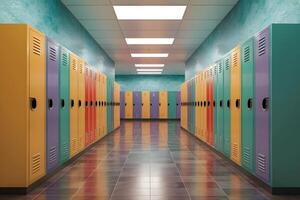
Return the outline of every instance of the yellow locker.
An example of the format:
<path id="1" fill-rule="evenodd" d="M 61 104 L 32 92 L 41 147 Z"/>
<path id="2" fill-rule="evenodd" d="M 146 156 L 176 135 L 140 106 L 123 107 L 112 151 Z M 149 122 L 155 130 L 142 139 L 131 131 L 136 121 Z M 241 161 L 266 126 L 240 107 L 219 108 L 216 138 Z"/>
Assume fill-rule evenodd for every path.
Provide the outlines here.
<path id="1" fill-rule="evenodd" d="M 133 93 L 130 91 L 126 91 L 125 94 L 125 119 L 132 119 L 133 117 Z"/>
<path id="2" fill-rule="evenodd" d="M 101 135 L 101 105 L 100 106 L 101 102 L 100 103 L 101 99 L 100 94 L 101 96 L 100 88 L 101 82 L 100 73 L 98 72 L 96 72 L 96 103 L 95 101 L 96 109 L 96 120 L 95 118 L 96 124 L 95 123 L 96 127 L 96 141 L 100 139 Z"/>
<path id="3" fill-rule="evenodd" d="M 102 126 L 103 124 L 103 136 L 107 134 L 107 79 L 106 75 L 103 74 L 102 80 L 103 80 L 102 88 L 103 92 L 103 101 L 104 103 L 102 115 L 103 122 Z"/>
<path id="4" fill-rule="evenodd" d="M 231 159 L 235 162 L 240 165 L 241 163 L 241 60 L 240 47 L 235 47 L 237 48 L 234 48 L 231 54 L 232 66 L 230 70 L 231 76 L 230 86 L 231 102 L 232 107 L 231 108 L 230 122 L 231 130 Z"/>
<path id="5" fill-rule="evenodd" d="M 1 158 L 0 159 L 0 187 L 15 188 L 25 188 L 45 175 L 45 134 L 46 124 L 45 120 L 46 114 L 46 67 L 45 38 L 44 34 L 34 29 L 28 25 L 16 25 L 2 24 L 0 27 L 0 45 L 1 43 L 0 53 L 1 57 L 0 62 L 1 69 L 0 80 L 0 89 L 1 93 L 0 104 L 0 124 L 1 128 L 0 151 Z"/>
<path id="6" fill-rule="evenodd" d="M 77 92 L 78 85 L 77 81 L 78 77 L 77 75 L 78 61 L 77 56 L 71 52 L 70 55 L 70 157 L 72 157 L 78 153 L 78 125 L 78 108 L 76 104 L 77 104 L 78 98 L 78 90 Z"/>
<path id="7" fill-rule="evenodd" d="M 120 85 L 115 82 L 114 83 L 114 100 L 115 104 L 114 109 L 114 127 L 115 129 L 119 127 L 120 125 Z"/>
<path id="8" fill-rule="evenodd" d="M 78 69 L 77 73 L 78 77 L 78 119 L 78 150 L 81 151 L 84 149 L 85 145 L 85 63 L 83 59 L 79 58 L 78 59 Z"/>
<path id="9" fill-rule="evenodd" d="M 142 119 L 150 119 L 150 91 L 142 91 Z"/>
<path id="10" fill-rule="evenodd" d="M 167 119 L 168 117 L 168 92 L 166 91 L 160 91 L 159 94 L 159 118 L 162 119 Z"/>

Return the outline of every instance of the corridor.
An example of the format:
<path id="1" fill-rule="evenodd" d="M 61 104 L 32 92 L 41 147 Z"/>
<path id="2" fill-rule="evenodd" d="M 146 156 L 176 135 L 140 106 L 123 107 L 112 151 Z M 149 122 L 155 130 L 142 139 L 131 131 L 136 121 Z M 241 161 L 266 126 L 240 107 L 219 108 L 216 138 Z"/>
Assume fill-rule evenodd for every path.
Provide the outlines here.
<path id="1" fill-rule="evenodd" d="M 37 188 L 26 196 L 0 196 L 0 199 L 34 199 L 38 200 L 81 199 L 95 199 L 100 200 L 104 199 L 119 200 L 164 200 L 168 199 L 173 200 L 197 199 L 204 200 L 240 200 L 291 199 L 289 200 L 300 199 L 296 197 L 271 196 L 257 187 L 227 162 L 180 128 L 179 121 L 122 121 L 120 129 L 109 135 L 99 142 L 91 149 L 86 152 L 73 163 L 61 171 L 41 186 Z"/>

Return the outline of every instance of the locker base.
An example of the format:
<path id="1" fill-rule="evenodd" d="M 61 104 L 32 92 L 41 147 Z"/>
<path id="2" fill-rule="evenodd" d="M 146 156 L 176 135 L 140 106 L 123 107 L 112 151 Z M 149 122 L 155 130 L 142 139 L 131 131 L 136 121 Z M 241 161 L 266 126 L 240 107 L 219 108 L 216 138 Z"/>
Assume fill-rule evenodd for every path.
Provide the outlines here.
<path id="1" fill-rule="evenodd" d="M 264 189 L 273 195 L 300 195 L 300 187 L 294 188 L 288 188 L 276 187 L 272 187 L 255 176 L 240 166 L 238 165 L 223 154 L 211 146 L 206 143 L 202 141 L 194 135 L 189 132 L 189 131 L 182 127 L 180 128 L 188 135 L 195 138 L 197 142 L 201 143 L 212 151 L 217 154 L 223 159 L 227 161 L 240 172 L 248 178 L 255 182 L 256 184 Z"/>
<path id="2" fill-rule="evenodd" d="M 109 132 L 111 133 L 108 133 L 104 136 L 94 143 L 90 145 L 85 149 L 57 168 L 51 172 L 35 182 L 27 187 L 0 187 L 0 194 L 15 195 L 25 195 L 29 193 L 31 191 L 39 186 L 47 180 L 66 167 L 75 161 L 82 155 L 88 151 L 96 145 L 104 138 L 110 134 L 114 133 L 114 132 L 120 128 L 121 127 L 119 127 Z"/>

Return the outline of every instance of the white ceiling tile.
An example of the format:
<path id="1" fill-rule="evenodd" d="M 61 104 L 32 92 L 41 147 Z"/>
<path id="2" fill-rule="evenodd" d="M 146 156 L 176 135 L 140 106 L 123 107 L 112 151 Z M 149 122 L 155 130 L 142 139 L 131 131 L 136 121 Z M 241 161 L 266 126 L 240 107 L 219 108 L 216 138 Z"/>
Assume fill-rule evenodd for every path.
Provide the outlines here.
<path id="1" fill-rule="evenodd" d="M 110 6 L 68 6 L 68 7 L 73 14 L 80 20 L 81 19 L 115 19 L 115 15 L 112 7 Z"/>
<path id="2" fill-rule="evenodd" d="M 171 21 L 163 20 L 121 20 L 119 23 L 122 30 L 176 30 L 180 27 L 181 21 L 177 20 L 169 20 Z"/>
<path id="3" fill-rule="evenodd" d="M 124 37 L 128 38 L 174 38 L 176 36 L 176 32 L 175 30 L 163 31 L 149 31 L 151 30 L 144 31 L 142 30 L 138 31 L 126 30 L 122 30 Z"/>
<path id="4" fill-rule="evenodd" d="M 220 20 L 224 18 L 228 13 L 231 10 L 232 6 L 192 6 L 188 8 L 186 12 L 185 19 L 200 19 L 216 20 L 216 19 Z"/>
<path id="5" fill-rule="evenodd" d="M 80 20 L 81 23 L 88 31 L 93 30 L 116 30 L 120 31 L 120 27 L 117 21 L 115 20 L 108 20 L 90 19 L 84 19 Z"/>

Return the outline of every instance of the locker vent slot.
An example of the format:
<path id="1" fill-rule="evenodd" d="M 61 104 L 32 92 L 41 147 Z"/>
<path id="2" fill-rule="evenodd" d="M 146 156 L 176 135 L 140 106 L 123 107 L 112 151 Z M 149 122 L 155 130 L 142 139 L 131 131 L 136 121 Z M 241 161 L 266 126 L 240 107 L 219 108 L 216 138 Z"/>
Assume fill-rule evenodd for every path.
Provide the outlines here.
<path id="1" fill-rule="evenodd" d="M 219 73 L 222 73 L 222 65 L 223 64 L 219 63 Z"/>
<path id="2" fill-rule="evenodd" d="M 51 61 L 56 61 L 56 49 L 55 49 L 51 47 L 50 46 L 49 53 L 49 57 Z"/>
<path id="3" fill-rule="evenodd" d="M 67 54 L 65 53 L 63 53 L 62 56 L 62 64 L 65 66 L 69 65 L 68 64 Z"/>
<path id="4" fill-rule="evenodd" d="M 82 74 L 83 74 L 83 66 L 81 62 L 79 65 L 79 73 Z"/>
<path id="5" fill-rule="evenodd" d="M 236 54 L 235 52 L 233 56 L 233 60 L 232 67 L 234 68 L 238 66 L 237 52 Z"/>
<path id="6" fill-rule="evenodd" d="M 69 148 L 67 143 L 66 141 L 63 145 L 63 152 L 66 157 L 69 153 L 67 152 L 69 152 Z"/>
<path id="7" fill-rule="evenodd" d="M 214 68 L 214 75 L 217 75 L 217 69 L 218 71 L 217 67 L 218 69 L 217 64 Z"/>
<path id="8" fill-rule="evenodd" d="M 258 42 L 259 42 L 258 47 L 258 55 L 261 56 L 265 54 L 266 52 L 266 37 L 262 37 Z"/>
<path id="9" fill-rule="evenodd" d="M 39 38 L 35 37 L 33 37 L 33 53 L 39 56 L 41 55 L 41 40 Z"/>
<path id="10" fill-rule="evenodd" d="M 245 163 L 250 163 L 250 148 L 246 147 L 244 149 L 243 158 Z"/>
<path id="11" fill-rule="evenodd" d="M 55 162 L 57 158 L 56 154 L 57 156 L 57 151 L 56 153 L 57 149 L 55 145 L 54 147 L 50 148 L 49 153 L 49 162 L 50 164 Z"/>
<path id="12" fill-rule="evenodd" d="M 233 152 L 232 153 L 234 158 L 238 158 L 238 147 L 237 143 L 234 143 L 233 146 Z"/>
<path id="13" fill-rule="evenodd" d="M 246 48 L 245 46 L 244 53 L 244 62 L 246 63 L 250 61 L 250 48 L 248 45 Z"/>
<path id="14" fill-rule="evenodd" d="M 262 173 L 266 173 L 266 159 L 265 155 L 261 154 L 258 154 L 257 159 L 258 170 L 262 172 Z"/>
<path id="15" fill-rule="evenodd" d="M 76 70 L 76 62 L 74 58 L 72 61 L 72 68 L 75 72 Z"/>
<path id="16" fill-rule="evenodd" d="M 35 154 L 32 158 L 32 173 L 33 175 L 39 172 L 41 168 L 41 156 L 38 152 L 38 154 Z"/>
<path id="17" fill-rule="evenodd" d="M 229 70 L 229 66 L 230 68 L 229 64 L 230 66 L 229 61 L 229 60 L 228 57 L 225 61 L 225 69 L 228 70 Z"/>

